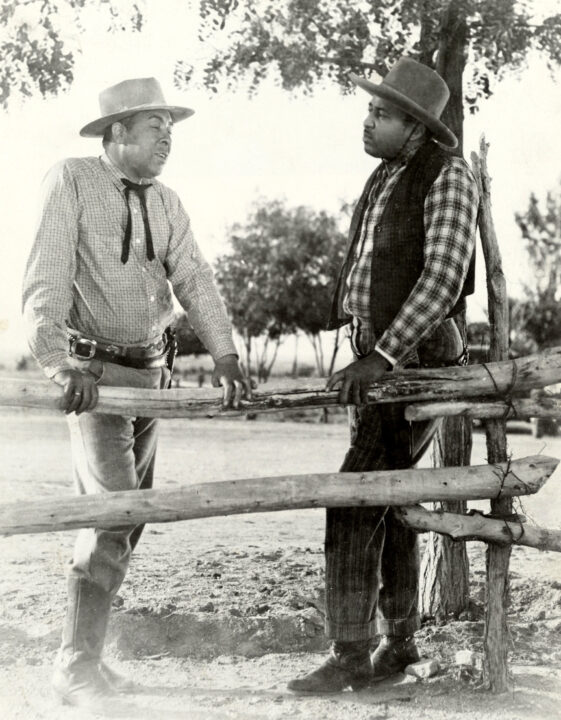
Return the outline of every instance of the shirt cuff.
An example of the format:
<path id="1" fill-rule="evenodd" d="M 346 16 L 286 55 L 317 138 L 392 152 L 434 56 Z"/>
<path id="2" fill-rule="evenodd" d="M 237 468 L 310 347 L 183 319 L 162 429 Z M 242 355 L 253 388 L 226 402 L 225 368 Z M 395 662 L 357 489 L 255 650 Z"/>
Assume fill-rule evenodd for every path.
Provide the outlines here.
<path id="1" fill-rule="evenodd" d="M 234 353 L 228 353 L 214 359 L 215 363 L 225 359 L 226 357 L 230 357 L 235 358 L 237 362 L 239 360 L 239 356 L 237 352 L 232 352 Z"/>
<path id="2" fill-rule="evenodd" d="M 397 360 L 382 349 L 380 347 L 377 343 L 374 349 L 374 350 L 391 364 L 392 367 L 396 366 Z"/>
<path id="3" fill-rule="evenodd" d="M 73 368 L 68 364 L 62 364 L 64 365 L 50 366 L 44 366 L 42 369 L 48 379 L 52 380 L 58 372 L 68 370 Z"/>
<path id="4" fill-rule="evenodd" d="M 226 355 L 235 355 L 239 357 L 238 352 L 233 342 L 231 334 L 224 337 L 211 339 L 204 338 L 203 342 L 215 362 Z"/>

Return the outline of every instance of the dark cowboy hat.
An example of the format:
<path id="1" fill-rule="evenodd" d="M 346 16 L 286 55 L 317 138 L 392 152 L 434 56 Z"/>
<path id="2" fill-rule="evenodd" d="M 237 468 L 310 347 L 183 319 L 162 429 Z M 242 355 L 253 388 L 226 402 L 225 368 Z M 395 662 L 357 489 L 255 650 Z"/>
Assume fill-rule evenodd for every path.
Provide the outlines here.
<path id="1" fill-rule="evenodd" d="M 80 130 L 80 135 L 84 137 L 101 137 L 108 126 L 115 122 L 139 112 L 152 109 L 157 110 L 167 110 L 175 123 L 190 116 L 194 113 L 193 109 L 177 106 L 170 106 L 165 101 L 161 87 L 156 78 L 140 78 L 126 80 L 102 91 L 99 96 L 100 109 L 102 116 L 96 120 L 89 123 Z"/>
<path id="2" fill-rule="evenodd" d="M 458 145 L 457 138 L 439 119 L 447 103 L 450 93 L 447 85 L 439 74 L 427 66 L 409 58 L 405 57 L 397 61 L 380 83 L 376 84 L 351 73 L 350 78 L 357 85 L 369 93 L 387 100 L 426 126 L 437 140 L 447 147 L 454 148 Z"/>

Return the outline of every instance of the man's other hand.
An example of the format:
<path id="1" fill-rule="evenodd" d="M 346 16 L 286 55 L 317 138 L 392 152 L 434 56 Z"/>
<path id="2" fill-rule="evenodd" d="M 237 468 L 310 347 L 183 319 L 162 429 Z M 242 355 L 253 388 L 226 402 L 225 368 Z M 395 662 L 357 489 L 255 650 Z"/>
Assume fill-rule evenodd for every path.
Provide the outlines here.
<path id="1" fill-rule="evenodd" d="M 59 409 L 63 410 L 66 414 L 73 412 L 77 414 L 93 410 L 97 404 L 98 400 L 98 391 L 95 381 L 96 379 L 94 375 L 88 372 L 84 372 L 74 369 L 61 370 L 53 377 L 53 381 L 63 388 L 64 392 L 63 396 L 59 403 Z"/>
<path id="2" fill-rule="evenodd" d="M 212 374 L 212 385 L 215 387 L 223 386 L 223 409 L 232 407 L 238 410 L 242 398 L 250 400 L 252 396 L 250 381 L 244 377 L 238 363 L 238 357 L 232 354 L 224 356 L 216 361 L 214 370 Z"/>
<path id="3" fill-rule="evenodd" d="M 389 362 L 380 354 L 374 352 L 366 357 L 352 363 L 345 368 L 333 374 L 328 380 L 326 386 L 327 391 L 334 389 L 336 385 L 341 384 L 338 400 L 342 404 L 366 405 L 368 401 L 368 390 L 371 383 L 376 381 L 391 367 Z"/>

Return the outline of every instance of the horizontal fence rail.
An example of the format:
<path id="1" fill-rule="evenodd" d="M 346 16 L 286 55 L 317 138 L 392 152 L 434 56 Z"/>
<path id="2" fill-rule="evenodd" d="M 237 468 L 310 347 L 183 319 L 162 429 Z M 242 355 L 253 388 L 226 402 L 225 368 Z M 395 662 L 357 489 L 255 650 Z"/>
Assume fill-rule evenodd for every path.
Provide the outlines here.
<path id="1" fill-rule="evenodd" d="M 522 357 L 515 360 L 462 367 L 451 367 L 435 369 L 404 370 L 388 373 L 378 382 L 372 384 L 369 393 L 369 402 L 374 403 L 440 401 L 488 396 L 517 395 L 533 389 L 561 382 L 561 347 L 556 347 L 539 354 Z M 248 412 L 263 413 L 293 409 L 320 408 L 338 405 L 337 391 L 325 392 L 325 380 L 312 380 L 304 384 L 300 381 L 287 382 L 283 385 L 255 391 L 253 401 L 242 401 L 241 410 L 223 410 L 221 406 L 222 390 L 209 388 L 175 388 L 167 390 L 151 390 L 131 388 L 99 387 L 99 402 L 94 412 L 121 415 L 176 418 L 183 417 L 207 417 L 240 415 Z M 4 377 L 0 382 L 0 406 L 14 406 L 57 410 L 63 390 L 51 382 L 40 380 L 24 380 Z"/>
<path id="2" fill-rule="evenodd" d="M 7 535 L 67 530 L 84 527 L 102 527 L 107 528 L 145 523 L 168 522 L 225 515 L 320 507 L 405 505 L 441 500 L 484 499 L 502 496 L 516 496 L 536 493 L 545 483 L 559 463 L 557 459 L 539 455 L 502 464 L 432 469 L 413 468 L 407 470 L 299 475 L 234 480 L 199 484 L 178 489 L 128 491 L 28 502 L 18 502 L 0 505 L 0 535 Z"/>
<path id="3" fill-rule="evenodd" d="M 561 401 L 559 397 L 546 396 L 535 399 L 521 399 L 515 398 L 507 402 L 501 401 L 492 402 L 478 401 L 458 401 L 423 403 L 407 406 L 405 410 L 405 418 L 411 421 L 419 421 L 448 416 L 459 416 L 482 419 L 488 418 L 525 419 L 532 417 L 551 418 L 561 418 Z"/>
<path id="4" fill-rule="evenodd" d="M 502 544 L 516 544 L 539 549 L 561 552 L 561 530 L 541 528 L 527 523 L 526 518 L 500 519 L 487 516 L 477 512 L 466 514 L 446 512 L 440 510 L 430 511 L 420 506 L 403 506 L 396 509 L 397 518 L 405 525 L 419 532 L 426 532 L 431 531 L 446 535 L 455 540 L 477 540 Z"/>

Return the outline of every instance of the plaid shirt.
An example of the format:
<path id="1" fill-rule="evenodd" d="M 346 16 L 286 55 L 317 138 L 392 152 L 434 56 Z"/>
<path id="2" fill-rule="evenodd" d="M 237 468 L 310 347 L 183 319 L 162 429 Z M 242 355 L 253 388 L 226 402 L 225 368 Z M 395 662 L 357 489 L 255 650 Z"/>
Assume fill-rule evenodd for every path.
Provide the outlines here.
<path id="1" fill-rule="evenodd" d="M 406 155 L 390 162 L 382 162 L 376 171 L 368 205 L 364 215 L 354 263 L 347 278 L 348 291 L 343 304 L 344 310 L 353 316 L 351 339 L 356 350 L 363 354 L 376 350 L 394 365 L 403 362 L 425 338 L 431 335 L 455 304 L 460 294 L 468 269 L 474 245 L 479 197 L 476 181 L 464 159 L 452 156 L 443 168 L 427 194 L 424 206 L 425 241 L 424 246 L 424 268 L 415 286 L 390 325 L 379 340 L 374 337 L 370 320 L 372 254 L 374 238 L 374 228 L 379 222 L 386 204 L 415 149 Z"/>
<path id="2" fill-rule="evenodd" d="M 132 224 L 130 256 L 126 264 L 121 263 L 121 250 L 128 212 L 121 172 L 104 156 L 64 160 L 50 171 L 45 180 L 39 225 L 24 277 L 23 308 L 31 350 L 48 377 L 68 367 L 67 325 L 88 337 L 124 345 L 146 345 L 160 338 L 174 316 L 171 288 L 188 315 L 195 332 L 215 359 L 235 352 L 230 321 L 213 280 L 212 270 L 202 256 L 193 236 L 189 219 L 176 193 L 154 179 L 145 194 L 156 258 L 147 261 L 144 228 L 139 197 L 132 191 L 129 196 Z"/>

